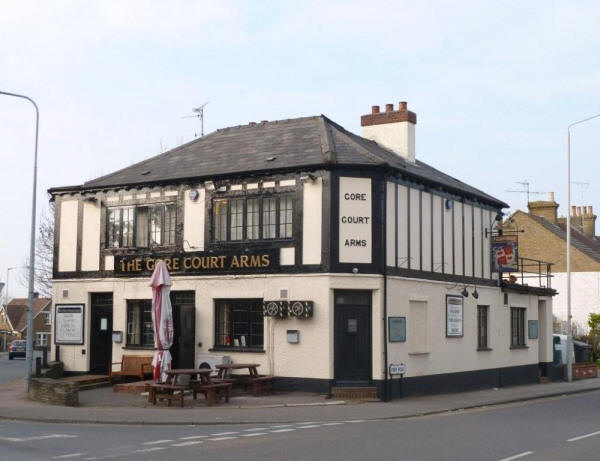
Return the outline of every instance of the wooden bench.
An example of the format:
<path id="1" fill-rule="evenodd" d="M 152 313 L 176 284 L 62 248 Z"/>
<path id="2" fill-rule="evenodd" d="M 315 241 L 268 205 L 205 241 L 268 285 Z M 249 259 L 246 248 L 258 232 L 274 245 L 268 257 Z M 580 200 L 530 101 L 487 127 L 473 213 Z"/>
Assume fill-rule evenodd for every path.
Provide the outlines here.
<path id="1" fill-rule="evenodd" d="M 253 391 L 253 395 L 258 396 L 264 391 L 269 391 L 272 395 L 274 392 L 274 384 L 275 376 L 270 375 L 251 377 L 245 378 L 244 385 L 245 391 L 249 385 L 252 385 Z"/>
<path id="2" fill-rule="evenodd" d="M 186 386 L 158 383 L 148 384 L 149 399 L 155 406 L 158 400 L 167 400 L 170 407 L 172 400 L 178 401 L 183 409 L 184 397 L 184 393 L 188 386 Z"/>
<path id="3" fill-rule="evenodd" d="M 121 362 L 112 363 L 109 372 L 109 380 L 111 385 L 112 385 L 116 376 L 129 376 L 138 377 L 144 381 L 145 375 L 152 374 L 152 356 L 123 355 Z M 116 371 L 112 369 L 114 365 L 120 365 L 120 370 Z"/>
<path id="4" fill-rule="evenodd" d="M 224 397 L 225 402 L 229 402 L 231 393 L 232 383 L 226 382 L 214 382 L 209 384 L 205 384 L 195 381 L 190 383 L 193 391 L 193 398 L 196 399 L 199 392 L 203 393 L 205 396 L 207 406 L 212 406 L 220 397 Z"/>

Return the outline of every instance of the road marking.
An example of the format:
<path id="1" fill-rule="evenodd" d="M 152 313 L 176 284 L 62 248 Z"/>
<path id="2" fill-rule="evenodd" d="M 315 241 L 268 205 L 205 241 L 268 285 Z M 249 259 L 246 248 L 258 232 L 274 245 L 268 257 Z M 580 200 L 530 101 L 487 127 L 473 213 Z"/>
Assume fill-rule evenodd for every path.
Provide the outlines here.
<path id="1" fill-rule="evenodd" d="M 135 452 L 151 452 L 163 450 L 165 450 L 169 447 L 151 447 L 153 448 L 139 449 L 135 450 Z"/>
<path id="2" fill-rule="evenodd" d="M 365 420 L 347 420 L 349 421 L 345 421 L 345 423 L 362 423 L 367 421 Z"/>
<path id="3" fill-rule="evenodd" d="M 342 425 L 345 423 L 341 422 L 332 422 L 330 423 L 324 423 L 323 426 L 329 426 Z"/>
<path id="4" fill-rule="evenodd" d="M 203 441 L 195 440 L 197 441 L 191 441 L 183 442 L 170 445 L 173 447 L 179 447 L 195 445 L 203 443 Z"/>
<path id="5" fill-rule="evenodd" d="M 291 425 L 290 424 L 287 424 L 283 425 L 279 425 L 269 426 L 272 428 L 284 428 L 291 427 Z"/>
<path id="6" fill-rule="evenodd" d="M 272 430 L 269 432 L 273 433 L 278 433 L 294 431 L 297 429 L 291 428 L 286 428 L 288 429 L 284 429 Z"/>
<path id="7" fill-rule="evenodd" d="M 598 435 L 600 435 L 600 431 L 596 431 L 596 432 L 572 438 L 567 440 L 567 442 L 571 442 L 580 440 L 586 438 Z"/>
<path id="8" fill-rule="evenodd" d="M 320 427 L 320 425 L 318 424 L 312 424 L 314 425 L 299 426 L 296 428 L 301 429 L 306 429 Z"/>
<path id="9" fill-rule="evenodd" d="M 60 434 L 52 434 L 48 435 L 36 436 L 20 438 L 10 437 L 1 437 L 0 435 L 0 440 L 12 442 L 25 442 L 29 441 L 49 439 L 62 438 L 75 438 L 79 437 L 78 435 Z"/>
<path id="10" fill-rule="evenodd" d="M 533 451 L 527 451 L 516 455 L 509 457 L 501 459 L 500 461 L 509 461 L 524 457 L 530 455 L 534 453 Z"/>
<path id="11" fill-rule="evenodd" d="M 230 437 L 226 437 L 210 438 L 206 440 L 213 441 L 219 441 L 235 439 L 238 437 L 234 437 L 228 436 Z"/>
<path id="12" fill-rule="evenodd" d="M 198 436 L 194 436 L 180 437 L 179 440 L 192 440 L 196 439 L 205 438 L 208 436 L 204 435 L 196 435 Z"/>
<path id="13" fill-rule="evenodd" d="M 247 429 L 243 430 L 246 432 L 259 431 L 268 429 L 266 428 L 252 428 L 251 429 Z"/>
<path id="14" fill-rule="evenodd" d="M 150 445 L 166 443 L 172 442 L 175 440 L 169 439 L 166 439 L 162 440 L 158 440 L 146 442 L 142 443 L 142 445 Z"/>
<path id="15" fill-rule="evenodd" d="M 241 435 L 244 437 L 250 437 L 266 435 L 266 433 L 254 432 L 255 433 L 246 434 Z"/>
<path id="16" fill-rule="evenodd" d="M 81 452 L 78 453 L 74 453 L 57 456 L 54 456 L 53 459 L 63 459 L 68 458 L 80 456 L 85 454 Z"/>
<path id="17" fill-rule="evenodd" d="M 211 436 L 223 436 L 230 435 L 239 434 L 239 432 L 234 431 L 232 432 L 224 432 L 211 434 Z"/>

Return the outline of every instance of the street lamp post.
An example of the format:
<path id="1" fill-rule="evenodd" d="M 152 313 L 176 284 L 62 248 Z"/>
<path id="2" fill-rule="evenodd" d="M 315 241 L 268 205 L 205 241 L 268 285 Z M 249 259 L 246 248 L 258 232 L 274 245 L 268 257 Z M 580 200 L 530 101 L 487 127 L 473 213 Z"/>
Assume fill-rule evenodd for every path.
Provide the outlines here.
<path id="1" fill-rule="evenodd" d="M 566 229 L 567 239 L 566 243 L 567 287 L 568 332 L 567 339 L 567 378 L 570 383 L 572 380 L 572 366 L 573 362 L 572 353 L 573 348 L 572 329 L 571 302 L 571 261 L 570 257 L 571 253 L 571 175 L 570 170 L 571 166 L 570 157 L 570 129 L 574 126 L 593 119 L 599 118 L 600 114 L 598 114 L 575 122 L 568 125 L 567 134 L 567 222 Z"/>
<path id="2" fill-rule="evenodd" d="M 26 360 L 25 391 L 28 392 L 29 388 L 33 362 L 33 318 L 34 310 L 33 306 L 34 300 L 34 281 L 35 259 L 35 240 L 36 218 L 36 201 L 37 179 L 38 138 L 39 128 L 39 110 L 35 101 L 27 96 L 18 94 L 0 91 L 0 95 L 10 96 L 25 99 L 32 103 L 35 109 L 36 115 L 35 138 L 34 161 L 33 182 L 31 229 L 30 244 L 28 308 L 27 327 Z"/>

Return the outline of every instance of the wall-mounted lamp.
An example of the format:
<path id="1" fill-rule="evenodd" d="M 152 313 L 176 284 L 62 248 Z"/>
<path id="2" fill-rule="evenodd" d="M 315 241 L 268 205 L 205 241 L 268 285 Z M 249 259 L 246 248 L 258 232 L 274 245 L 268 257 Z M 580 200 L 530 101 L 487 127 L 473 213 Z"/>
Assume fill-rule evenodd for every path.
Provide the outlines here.
<path id="1" fill-rule="evenodd" d="M 352 273 L 355 274 L 359 273 L 359 269 L 356 267 L 355 266 L 352 270 Z"/>
<path id="2" fill-rule="evenodd" d="M 84 202 L 96 203 L 98 202 L 98 198 L 94 196 L 87 196 L 84 198 Z"/>
<path id="3" fill-rule="evenodd" d="M 209 180 L 204 182 L 204 186 L 206 190 L 211 190 L 211 191 L 215 189 L 215 185 L 214 182 Z"/>
<path id="4" fill-rule="evenodd" d="M 467 296 L 468 298 L 469 294 L 466 288 L 467 287 L 464 287 L 461 293 L 462 296 L 466 298 Z"/>
<path id="5" fill-rule="evenodd" d="M 300 179 L 303 183 L 309 182 L 313 182 L 316 180 L 316 176 L 314 174 L 310 173 L 304 173 L 306 174 L 301 174 Z"/>
<path id="6" fill-rule="evenodd" d="M 473 298 L 478 299 L 479 295 L 477 290 L 476 287 L 472 293 Z"/>

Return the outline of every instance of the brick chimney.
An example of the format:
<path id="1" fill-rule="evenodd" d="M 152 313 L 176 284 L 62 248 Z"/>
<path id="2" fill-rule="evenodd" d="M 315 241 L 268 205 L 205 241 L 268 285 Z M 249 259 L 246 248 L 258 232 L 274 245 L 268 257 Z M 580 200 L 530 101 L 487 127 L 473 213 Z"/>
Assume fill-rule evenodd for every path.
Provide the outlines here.
<path id="1" fill-rule="evenodd" d="M 399 103 L 398 110 L 394 110 L 393 104 L 386 104 L 385 108 L 385 112 L 380 112 L 379 106 L 372 106 L 371 114 L 361 116 L 362 135 L 363 137 L 374 141 L 397 154 L 405 160 L 414 163 L 415 161 L 415 136 L 416 114 L 407 110 L 407 103 L 403 101 Z"/>
<path id="2" fill-rule="evenodd" d="M 571 226 L 581 232 L 589 238 L 595 238 L 595 223 L 597 216 L 593 214 L 593 206 L 571 206 Z"/>
<path id="3" fill-rule="evenodd" d="M 554 192 L 549 192 L 547 201 L 539 201 L 529 202 L 528 205 L 529 212 L 530 214 L 544 218 L 554 224 L 558 223 L 557 222 L 557 210 L 559 205 L 555 201 L 554 196 Z"/>

